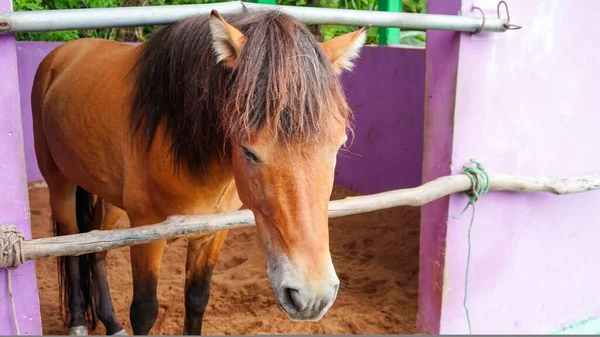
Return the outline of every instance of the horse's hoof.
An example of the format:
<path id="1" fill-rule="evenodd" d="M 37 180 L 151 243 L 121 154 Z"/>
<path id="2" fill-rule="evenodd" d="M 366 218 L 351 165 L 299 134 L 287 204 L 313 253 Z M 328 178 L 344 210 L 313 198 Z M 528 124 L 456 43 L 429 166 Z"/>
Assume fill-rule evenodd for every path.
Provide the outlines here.
<path id="1" fill-rule="evenodd" d="M 88 335 L 88 331 L 87 326 L 77 326 L 75 327 L 70 327 L 69 330 L 69 335 Z"/>
<path id="2" fill-rule="evenodd" d="M 122 329 L 122 330 L 113 334 L 114 335 L 128 335 L 125 329 Z"/>

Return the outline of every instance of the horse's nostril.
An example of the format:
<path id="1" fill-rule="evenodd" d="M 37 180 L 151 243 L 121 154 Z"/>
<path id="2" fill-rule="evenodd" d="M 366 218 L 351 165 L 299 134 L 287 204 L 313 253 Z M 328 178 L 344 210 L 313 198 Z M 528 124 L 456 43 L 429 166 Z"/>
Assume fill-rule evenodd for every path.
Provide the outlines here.
<path id="1" fill-rule="evenodd" d="M 303 300 L 301 296 L 299 291 L 296 289 L 291 288 L 287 288 L 284 290 L 284 294 L 286 301 L 284 302 L 288 302 L 296 311 L 301 312 L 305 310 L 307 305 L 307 302 Z"/>

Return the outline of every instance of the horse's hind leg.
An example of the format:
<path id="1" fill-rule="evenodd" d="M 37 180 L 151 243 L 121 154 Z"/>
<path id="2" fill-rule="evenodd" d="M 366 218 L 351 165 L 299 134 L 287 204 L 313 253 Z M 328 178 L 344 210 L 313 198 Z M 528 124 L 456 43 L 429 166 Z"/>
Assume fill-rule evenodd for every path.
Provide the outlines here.
<path id="1" fill-rule="evenodd" d="M 216 263 L 223 244 L 229 231 L 225 230 L 215 233 L 208 243 L 201 239 L 189 242 L 186 266 L 185 301 L 185 311 L 184 334 L 189 335 L 201 335 L 203 317 L 209 299 L 211 278 L 213 269 Z"/>
<path id="2" fill-rule="evenodd" d="M 83 219 L 87 209 L 93 201 L 86 198 L 88 194 L 63 174 L 57 166 L 49 150 L 44 132 L 38 107 L 32 103 L 35 150 L 39 168 L 48 186 L 51 211 L 55 225 L 56 235 L 78 234 L 83 223 L 77 219 Z M 92 299 L 89 292 L 90 280 L 90 271 L 87 256 L 69 256 L 58 258 L 60 292 L 61 296 L 60 303 L 61 312 L 65 312 L 68 319 L 69 335 L 87 335 L 86 313 L 93 326 L 95 322 L 95 311 L 91 303 Z"/>
<path id="3" fill-rule="evenodd" d="M 60 291 L 62 298 L 60 304 L 66 315 L 70 335 L 87 335 L 86 309 L 90 308 L 89 297 L 84 293 L 85 289 L 84 279 L 87 272 L 87 266 L 81 264 L 81 258 L 77 256 L 58 257 Z M 62 235 L 79 234 L 75 213 L 76 201 L 75 195 L 77 186 L 75 184 L 65 181 L 59 184 L 55 183 L 48 183 L 50 194 L 50 201 L 52 216 L 55 222 L 56 230 L 56 235 Z M 89 318 L 93 319 L 93 314 L 88 314 Z"/>
<path id="4" fill-rule="evenodd" d="M 108 252 L 104 251 L 99 253 L 90 254 L 94 287 L 94 296 L 96 307 L 97 316 L 105 327 L 107 335 L 120 334 L 126 334 L 124 329 L 116 317 L 110 293 L 110 290 L 107 278 L 105 260 Z M 89 230 L 112 230 L 123 213 L 123 211 L 100 198 L 97 199 L 89 226 Z"/>
<path id="5" fill-rule="evenodd" d="M 58 258 L 58 268 L 61 299 L 60 306 L 65 313 L 68 320 L 69 335 L 87 335 L 87 324 L 88 320 L 95 328 L 95 311 L 92 304 L 92 296 L 90 292 L 90 267 L 87 256 L 67 256 Z M 56 235 L 68 235 L 80 233 L 81 220 L 79 223 L 77 215 L 81 215 L 81 199 L 82 193 L 80 189 L 57 170 L 50 170 L 46 166 L 43 173 L 49 189 L 50 206 L 56 229 Z"/>

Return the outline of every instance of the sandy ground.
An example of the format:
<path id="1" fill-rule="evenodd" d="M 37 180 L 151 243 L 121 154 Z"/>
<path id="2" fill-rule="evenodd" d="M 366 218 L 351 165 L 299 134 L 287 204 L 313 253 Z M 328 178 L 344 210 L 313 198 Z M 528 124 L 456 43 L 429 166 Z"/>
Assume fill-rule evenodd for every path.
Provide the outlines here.
<path id="1" fill-rule="evenodd" d="M 331 248 L 335 266 L 342 284 L 338 299 L 325 317 L 319 322 L 293 323 L 276 306 L 272 289 L 267 277 L 264 255 L 258 245 L 253 227 L 230 231 L 214 273 L 209 304 L 205 315 L 202 334 L 207 335 L 297 334 L 417 334 L 415 326 L 417 309 L 419 240 L 419 211 L 408 206 L 382 211 L 333 219 L 330 224 Z M 150 335 L 181 334 L 184 318 L 183 294 L 186 244 L 184 239 L 167 248 L 160 277 L 158 294 L 160 305 L 159 317 Z M 59 314 L 56 258 L 36 261 L 44 335 L 54 335 L 67 333 Z M 117 316 L 130 334 L 129 307 L 132 295 L 131 276 L 128 247 L 110 251 L 108 258 L 108 275 Z M 52 236 L 47 188 L 30 188 L 30 203 L 34 238 Z M 338 199 L 355 193 L 336 187 L 331 199 Z M 118 228 L 125 228 L 129 225 L 125 215 L 118 223 Z M 105 334 L 102 324 L 92 334 Z"/>

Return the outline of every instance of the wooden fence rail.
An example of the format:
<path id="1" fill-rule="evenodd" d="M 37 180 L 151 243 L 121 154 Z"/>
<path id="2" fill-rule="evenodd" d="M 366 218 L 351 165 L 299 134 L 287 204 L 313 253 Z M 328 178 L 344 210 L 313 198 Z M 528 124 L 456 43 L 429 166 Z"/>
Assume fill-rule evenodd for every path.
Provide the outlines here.
<path id="1" fill-rule="evenodd" d="M 172 216 L 160 223 L 136 228 L 105 231 L 96 231 L 80 234 L 36 239 L 20 242 L 23 260 L 32 260 L 51 257 L 77 255 L 107 250 L 166 239 L 171 239 L 193 234 L 208 233 L 220 230 L 254 226 L 254 218 L 249 209 L 235 212 L 196 216 Z M 415 188 L 395 190 L 371 195 L 352 197 L 329 202 L 329 216 L 333 218 L 368 212 L 400 206 L 419 206 L 454 193 L 470 191 L 472 187 L 471 179 L 466 174 L 457 174 L 439 178 Z M 600 189 L 600 175 L 591 175 L 573 178 L 536 178 L 490 173 L 491 190 L 498 191 L 533 192 L 548 192 L 556 194 L 570 194 Z"/>

